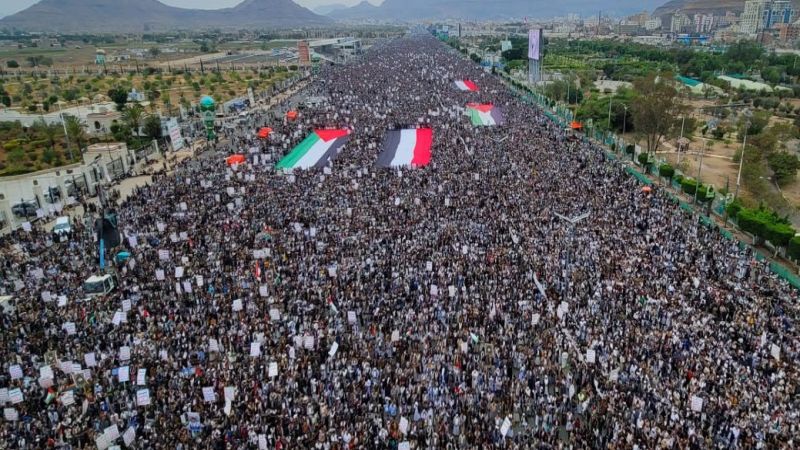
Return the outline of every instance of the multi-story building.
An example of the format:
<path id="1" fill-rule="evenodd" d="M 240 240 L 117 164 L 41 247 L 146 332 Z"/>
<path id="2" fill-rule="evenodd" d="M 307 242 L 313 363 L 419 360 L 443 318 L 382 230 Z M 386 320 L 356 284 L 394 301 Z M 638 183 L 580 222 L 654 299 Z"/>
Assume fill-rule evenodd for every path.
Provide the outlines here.
<path id="1" fill-rule="evenodd" d="M 761 23 L 764 12 L 766 8 L 766 0 L 749 0 L 745 2 L 744 9 L 740 19 L 740 31 L 742 34 L 755 35 L 758 31 L 762 29 Z"/>
<path id="2" fill-rule="evenodd" d="M 653 17 L 645 22 L 644 26 L 645 30 L 650 31 L 659 30 L 662 26 L 662 21 L 660 17 Z"/>
<path id="3" fill-rule="evenodd" d="M 791 24 L 794 18 L 794 10 L 791 1 L 783 0 L 773 0 L 767 4 L 762 14 L 762 25 L 763 29 L 772 29 L 781 24 Z"/>
<path id="4" fill-rule="evenodd" d="M 796 22 L 789 24 L 780 24 L 776 26 L 779 31 L 779 38 L 781 42 L 786 43 L 792 43 L 798 41 L 800 38 L 800 23 Z"/>
<path id="5" fill-rule="evenodd" d="M 682 33 L 686 31 L 691 25 L 692 27 L 693 22 L 685 13 L 677 12 L 673 15 L 670 30 L 673 33 Z"/>
<path id="6" fill-rule="evenodd" d="M 698 14 L 694 14 L 694 25 L 696 33 L 707 33 L 712 31 L 714 24 L 714 18 L 712 15 Z"/>
<path id="7" fill-rule="evenodd" d="M 795 13 L 791 1 L 787 0 L 746 0 L 740 23 L 740 32 L 746 34 L 753 35 L 765 30 L 776 29 L 779 24 L 791 24 L 794 18 Z"/>

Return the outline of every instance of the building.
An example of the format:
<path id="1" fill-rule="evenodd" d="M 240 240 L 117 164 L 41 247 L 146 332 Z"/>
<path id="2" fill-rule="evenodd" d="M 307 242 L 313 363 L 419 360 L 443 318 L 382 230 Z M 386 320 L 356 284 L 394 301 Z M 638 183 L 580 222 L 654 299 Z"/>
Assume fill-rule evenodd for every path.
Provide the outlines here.
<path id="1" fill-rule="evenodd" d="M 653 17 L 645 22 L 644 26 L 645 30 L 650 31 L 654 31 L 660 29 L 662 26 L 662 21 L 660 17 Z"/>
<path id="2" fill-rule="evenodd" d="M 779 24 L 791 24 L 794 18 L 795 13 L 791 1 L 785 0 L 748 0 L 745 3 L 740 22 L 740 32 L 744 34 L 754 35 L 764 30 L 776 29 Z"/>
<path id="3" fill-rule="evenodd" d="M 76 203 L 78 197 L 97 195 L 100 186 L 114 180 L 122 178 L 129 172 L 136 159 L 135 153 L 130 151 L 124 143 L 100 144 L 89 146 L 84 154 L 84 162 L 15 176 L 8 176 L 0 178 L 0 234 L 5 234 L 21 227 L 27 222 L 38 219 L 49 220 L 62 215 L 63 209 Z M 15 205 L 30 205 L 37 211 L 29 217 L 14 214 Z"/>
<path id="4" fill-rule="evenodd" d="M 744 9 L 740 19 L 740 33 L 750 35 L 755 35 L 758 31 L 762 29 L 761 22 L 766 5 L 765 4 L 765 0 L 749 0 L 745 2 Z"/>
<path id="5" fill-rule="evenodd" d="M 646 10 L 637 14 L 630 16 L 625 19 L 626 22 L 635 24 L 640 27 L 644 27 L 646 22 L 650 19 L 650 15 Z"/>
<path id="6" fill-rule="evenodd" d="M 708 33 L 712 31 L 714 24 L 714 16 L 710 15 L 702 14 L 694 14 L 694 29 L 695 33 Z"/>
<path id="7" fill-rule="evenodd" d="M 670 29 L 671 33 L 682 33 L 688 30 L 688 28 L 692 26 L 694 22 L 690 19 L 687 15 L 680 12 L 676 12 L 672 18 Z"/>
<path id="8" fill-rule="evenodd" d="M 112 125 L 118 123 L 121 119 L 121 114 L 114 110 L 102 110 L 98 112 L 91 112 L 85 115 L 85 123 L 87 124 L 88 132 L 91 136 L 104 136 L 110 134 Z"/>
<path id="9" fill-rule="evenodd" d="M 97 49 L 96 54 L 95 64 L 98 65 L 104 65 L 106 62 L 106 54 L 105 50 L 99 49 Z"/>
<path id="10" fill-rule="evenodd" d="M 796 22 L 791 24 L 780 24 L 776 27 L 779 31 L 779 40 L 784 43 L 792 43 L 800 39 L 800 22 Z"/>
<path id="11" fill-rule="evenodd" d="M 314 51 L 315 55 L 319 55 L 323 59 L 333 62 L 345 62 L 352 58 L 362 54 L 361 40 L 353 37 L 345 37 L 343 38 L 335 38 L 312 41 L 308 43 L 309 47 Z"/>
<path id="12" fill-rule="evenodd" d="M 310 52 L 309 45 L 308 41 L 302 40 L 298 42 L 298 57 L 300 65 L 305 65 L 309 64 L 311 60 L 310 56 Z"/>
<path id="13" fill-rule="evenodd" d="M 768 2 L 762 14 L 762 29 L 774 29 L 777 25 L 786 24 L 791 24 L 794 17 L 794 10 L 791 1 L 782 0 Z"/>

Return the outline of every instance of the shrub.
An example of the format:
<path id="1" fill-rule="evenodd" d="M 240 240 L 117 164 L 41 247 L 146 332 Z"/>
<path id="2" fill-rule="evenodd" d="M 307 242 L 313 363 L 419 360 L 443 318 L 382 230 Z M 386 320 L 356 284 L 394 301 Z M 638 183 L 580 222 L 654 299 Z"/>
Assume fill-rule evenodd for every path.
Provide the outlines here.
<path id="1" fill-rule="evenodd" d="M 789 257 L 795 260 L 800 260 L 800 236 L 796 236 L 791 239 L 788 244 L 787 253 Z"/>
<path id="2" fill-rule="evenodd" d="M 731 202 L 727 205 L 726 210 L 727 214 L 731 217 L 736 218 L 743 207 L 740 200 L 739 199 L 735 199 L 735 200 Z"/>
<path id="3" fill-rule="evenodd" d="M 693 179 L 689 178 L 685 178 L 681 180 L 681 182 L 682 188 L 685 193 L 689 195 L 694 195 L 695 192 L 697 188 L 697 181 Z"/>
<path id="4" fill-rule="evenodd" d="M 774 223 L 772 224 L 767 224 L 764 238 L 766 239 L 774 245 L 782 247 L 786 247 L 796 233 L 796 232 L 790 225 L 781 223 Z"/>
<path id="5" fill-rule="evenodd" d="M 635 145 L 633 144 L 628 144 L 625 148 L 625 153 L 629 154 L 633 154 L 635 151 Z"/>
<path id="6" fill-rule="evenodd" d="M 666 164 L 662 164 L 659 168 L 659 174 L 663 177 L 669 180 L 670 179 L 674 176 L 675 171 L 673 167 L 669 164 L 664 163 Z"/>
<path id="7" fill-rule="evenodd" d="M 644 166 L 648 165 L 649 161 L 649 155 L 646 153 L 640 153 L 637 158 L 639 163 L 643 166 Z"/>
<path id="8" fill-rule="evenodd" d="M 697 200 L 700 202 L 707 202 L 713 200 L 714 191 L 712 187 L 704 185 L 700 185 L 697 191 Z"/>

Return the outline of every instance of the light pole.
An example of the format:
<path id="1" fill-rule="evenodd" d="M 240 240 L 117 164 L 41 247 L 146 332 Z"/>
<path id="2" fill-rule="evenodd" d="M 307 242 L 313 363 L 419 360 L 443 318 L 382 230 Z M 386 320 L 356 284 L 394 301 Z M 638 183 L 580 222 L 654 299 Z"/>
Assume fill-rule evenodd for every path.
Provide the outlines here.
<path id="1" fill-rule="evenodd" d="M 609 133 L 611 130 L 611 114 L 612 108 L 613 98 L 609 98 L 609 102 L 608 121 L 608 127 Z"/>
<path id="2" fill-rule="evenodd" d="M 572 265 L 571 256 L 572 248 L 570 248 L 574 245 L 575 237 L 575 228 L 577 224 L 590 216 L 589 212 L 584 213 L 577 216 L 571 217 L 567 217 L 558 213 L 553 214 L 560 219 L 570 224 L 571 228 L 570 247 L 567 253 L 567 284 L 566 288 L 569 289 L 569 285 L 571 281 L 571 271 Z"/>
<path id="3" fill-rule="evenodd" d="M 734 202 L 738 197 L 740 187 L 741 177 L 744 159 L 746 147 L 746 143 L 749 129 L 750 125 L 750 120 L 745 121 L 745 128 L 743 140 L 742 149 L 738 171 L 737 177 L 736 188 L 734 196 Z"/>
<path id="4" fill-rule="evenodd" d="M 697 183 L 695 188 L 694 197 L 694 204 L 697 204 L 697 199 L 698 191 L 701 185 L 700 179 L 703 161 L 703 159 L 708 141 L 706 138 L 701 152 L 700 159 L 697 176 Z"/>

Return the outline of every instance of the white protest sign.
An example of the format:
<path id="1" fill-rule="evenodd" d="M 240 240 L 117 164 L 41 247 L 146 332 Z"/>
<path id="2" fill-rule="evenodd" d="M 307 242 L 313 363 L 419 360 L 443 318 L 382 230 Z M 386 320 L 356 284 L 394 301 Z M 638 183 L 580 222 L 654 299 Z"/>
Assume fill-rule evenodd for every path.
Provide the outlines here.
<path id="1" fill-rule="evenodd" d="M 175 278 L 179 278 L 183 277 L 184 272 L 184 268 L 182 266 L 179 266 L 175 267 Z"/>
<path id="2" fill-rule="evenodd" d="M 128 382 L 130 379 L 130 371 L 129 366 L 123 366 L 118 369 L 118 380 L 120 383 L 124 382 Z"/>
<path id="3" fill-rule="evenodd" d="M 589 363 L 595 363 L 596 359 L 596 354 L 595 350 L 591 349 L 588 349 L 586 353 L 586 362 Z"/>
<path id="4" fill-rule="evenodd" d="M 92 352 L 84 355 L 84 359 L 85 363 L 88 367 L 94 367 L 97 365 L 94 352 Z"/>
<path id="5" fill-rule="evenodd" d="M 11 365 L 9 368 L 9 373 L 11 377 L 12 380 L 17 379 L 21 379 L 23 376 L 23 372 L 21 367 L 22 366 L 14 364 L 16 365 Z"/>
<path id="6" fill-rule="evenodd" d="M 691 410 L 695 412 L 701 412 L 702 410 L 703 405 L 704 401 L 703 398 L 696 396 L 693 395 L 691 398 Z"/>
<path id="7" fill-rule="evenodd" d="M 165 280 L 165 274 L 164 270 L 160 269 L 156 269 L 155 274 L 156 274 L 156 278 L 158 281 L 162 281 Z"/>
<path id="8" fill-rule="evenodd" d="M 401 433 L 405 435 L 408 434 L 409 424 L 408 420 L 404 417 L 401 417 L 399 425 L 399 429 Z"/>
<path id="9" fill-rule="evenodd" d="M 18 421 L 19 419 L 18 413 L 16 409 L 12 408 L 4 408 L 4 418 L 9 421 Z"/>
<path id="10" fill-rule="evenodd" d="M 22 392 L 19 388 L 13 388 L 15 389 L 10 389 L 8 392 L 9 400 L 12 404 L 16 404 L 21 403 L 24 401 L 24 396 Z"/>
<path id="11" fill-rule="evenodd" d="M 137 406 L 145 406 L 150 405 L 151 402 L 149 389 L 145 388 L 146 389 L 141 389 L 137 391 L 136 396 Z"/>
<path id="12" fill-rule="evenodd" d="M 219 345 L 217 340 L 213 338 L 210 338 L 209 341 L 209 349 L 208 347 L 209 352 L 219 352 Z"/>
<path id="13" fill-rule="evenodd" d="M 203 387 L 202 390 L 203 397 L 204 401 L 208 403 L 215 402 L 216 400 L 216 394 L 213 387 Z"/>
<path id="14" fill-rule="evenodd" d="M 277 377 L 278 373 L 278 367 L 277 362 L 270 362 L 268 368 L 268 377 L 272 378 Z"/>
<path id="15" fill-rule="evenodd" d="M 235 396 L 236 390 L 237 389 L 233 386 L 228 386 L 224 387 L 224 397 L 225 401 L 233 401 Z"/>
<path id="16" fill-rule="evenodd" d="M 72 335 L 76 334 L 76 327 L 74 322 L 67 322 L 63 324 L 63 329 L 66 331 L 67 335 Z"/>
<path id="17" fill-rule="evenodd" d="M 242 311 L 243 309 L 243 303 L 241 299 L 235 299 L 233 302 L 232 306 L 232 310 L 235 312 Z"/>
<path id="18" fill-rule="evenodd" d="M 131 301 L 130 299 L 124 299 L 122 302 L 122 310 L 123 312 L 127 312 L 130 311 L 132 306 Z"/>
<path id="19" fill-rule="evenodd" d="M 40 376 L 42 378 L 46 378 L 53 379 L 54 377 L 54 373 L 52 368 L 48 365 L 45 365 L 39 368 Z"/>
<path id="20" fill-rule="evenodd" d="M 131 354 L 131 350 L 129 346 L 121 346 L 119 349 L 119 359 L 122 361 L 126 361 L 130 359 Z"/>
<path id="21" fill-rule="evenodd" d="M 135 428 L 131 427 L 130 427 L 122 434 L 123 441 L 126 446 L 130 447 L 131 445 L 135 439 Z"/>
<path id="22" fill-rule="evenodd" d="M 304 337 L 304 347 L 308 350 L 313 350 L 314 348 L 314 343 L 315 341 L 313 336 L 308 335 Z"/>
<path id="23" fill-rule="evenodd" d="M 347 315 L 348 323 L 352 323 L 351 324 L 355 323 L 357 319 L 356 317 L 356 313 L 353 311 L 348 311 Z"/>
<path id="24" fill-rule="evenodd" d="M 335 355 L 338 349 L 338 342 L 334 341 L 329 351 L 329 356 L 331 356 L 331 357 Z"/>
<path id="25" fill-rule="evenodd" d="M 252 342 L 250 346 L 250 356 L 253 357 L 257 357 L 261 355 L 261 344 L 258 342 Z"/>
<path id="26" fill-rule="evenodd" d="M 74 393 L 72 390 L 68 390 L 62 394 L 60 398 L 60 402 L 65 406 L 69 406 L 75 403 Z"/>
<path id="27" fill-rule="evenodd" d="M 771 356 L 777 360 L 780 360 L 780 348 L 779 346 L 775 344 L 771 344 L 771 348 L 770 352 Z"/>
<path id="28" fill-rule="evenodd" d="M 137 372 L 137 380 L 136 384 L 139 385 L 146 385 L 146 369 L 144 368 L 139 368 Z"/>
<path id="29" fill-rule="evenodd" d="M 505 437 L 508 433 L 511 427 L 511 422 L 509 418 L 510 417 L 506 417 L 503 422 L 500 430 L 502 435 Z"/>

